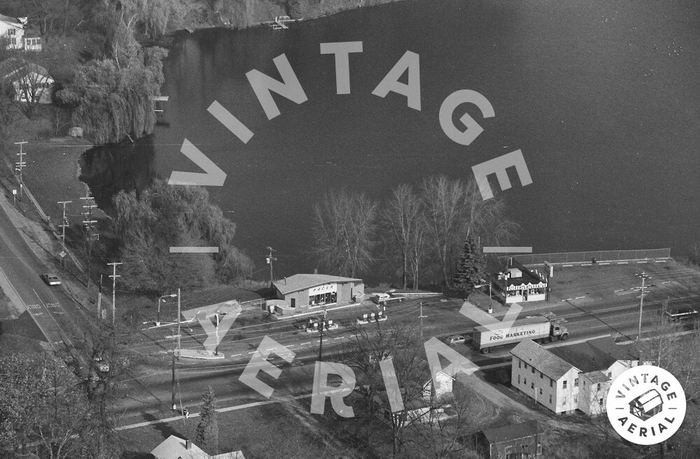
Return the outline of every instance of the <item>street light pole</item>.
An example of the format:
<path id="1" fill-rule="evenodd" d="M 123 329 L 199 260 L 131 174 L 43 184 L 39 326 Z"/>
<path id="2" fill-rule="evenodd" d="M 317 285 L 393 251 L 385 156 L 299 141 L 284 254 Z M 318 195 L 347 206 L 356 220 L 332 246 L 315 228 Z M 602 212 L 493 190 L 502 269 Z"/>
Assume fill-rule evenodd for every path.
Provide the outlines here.
<path id="1" fill-rule="evenodd" d="M 266 258 L 267 265 L 268 263 L 270 267 L 270 282 L 271 288 L 273 285 L 274 278 L 273 275 L 273 261 L 275 261 L 278 259 L 275 257 L 273 257 L 273 252 L 277 251 L 271 247 L 268 246 L 267 248 L 269 252 L 268 256 Z"/>
<path id="2" fill-rule="evenodd" d="M 641 288 L 640 302 L 639 317 L 638 332 L 637 341 L 639 342 L 641 338 L 642 322 L 642 318 L 643 306 L 645 290 L 645 283 L 646 279 L 651 279 L 651 277 L 644 272 L 640 272 L 642 273 L 635 274 L 635 276 L 641 278 L 642 283 Z"/>
<path id="3" fill-rule="evenodd" d="M 166 294 L 168 295 L 163 295 L 158 298 L 157 303 L 157 315 L 156 326 L 160 326 L 160 315 L 161 301 L 164 301 L 164 298 L 169 298 L 167 297 L 173 298 L 177 296 L 177 294 Z"/>

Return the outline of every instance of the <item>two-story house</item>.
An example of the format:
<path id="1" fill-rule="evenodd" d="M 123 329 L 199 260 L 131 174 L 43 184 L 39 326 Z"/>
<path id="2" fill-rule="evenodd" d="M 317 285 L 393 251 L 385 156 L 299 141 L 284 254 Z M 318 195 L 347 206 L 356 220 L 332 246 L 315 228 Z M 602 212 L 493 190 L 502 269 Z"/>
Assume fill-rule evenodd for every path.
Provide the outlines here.
<path id="1" fill-rule="evenodd" d="M 25 17 L 14 18 L 0 14 L 0 43 L 7 42 L 4 46 L 8 49 L 30 51 L 42 51 L 42 42 L 40 37 L 36 36 L 27 36 L 26 32 L 27 18 Z"/>
<path id="2" fill-rule="evenodd" d="M 608 391 L 613 380 L 627 369 L 638 365 L 638 358 L 632 354 L 630 348 L 616 345 L 612 339 L 608 337 L 563 347 L 552 348 L 551 352 L 568 362 L 574 363 L 581 371 L 579 376 L 580 384 L 578 398 L 578 409 L 591 416 L 599 415 L 606 411 L 606 402 Z"/>
<path id="3" fill-rule="evenodd" d="M 638 360 L 628 349 L 617 345 L 609 337 L 563 347 L 558 347 L 548 350 L 531 340 L 523 340 L 511 352 L 513 357 L 512 364 L 511 384 L 522 392 L 556 413 L 572 412 L 577 409 L 589 415 L 594 416 L 605 412 L 607 395 L 612 381 L 628 368 L 638 365 Z"/>
<path id="4" fill-rule="evenodd" d="M 557 414 L 572 412 L 577 409 L 578 401 L 579 369 L 563 359 L 555 355 L 530 339 L 526 339 L 520 342 L 511 352 L 513 357 L 511 365 L 512 369 L 511 385 Z"/>
<path id="5" fill-rule="evenodd" d="M 7 41 L 6 45 L 7 49 L 23 49 L 24 41 L 24 22 L 21 22 L 20 19 L 6 16 L 0 14 L 0 40 Z"/>

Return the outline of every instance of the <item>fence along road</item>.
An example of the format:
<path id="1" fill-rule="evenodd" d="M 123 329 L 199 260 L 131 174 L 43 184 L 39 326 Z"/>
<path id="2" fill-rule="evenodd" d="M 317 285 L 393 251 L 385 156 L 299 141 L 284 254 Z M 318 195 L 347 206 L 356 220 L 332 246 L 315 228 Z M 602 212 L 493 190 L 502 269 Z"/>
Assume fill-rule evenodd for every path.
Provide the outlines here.
<path id="1" fill-rule="evenodd" d="M 515 255 L 508 257 L 500 257 L 503 259 L 511 258 L 526 266 L 531 265 L 540 265 L 546 262 L 553 265 L 560 264 L 590 264 L 595 259 L 596 263 L 644 261 L 665 261 L 670 259 L 670 248 L 654 249 L 618 250 L 573 252 L 564 252 L 537 254 L 527 254 Z"/>

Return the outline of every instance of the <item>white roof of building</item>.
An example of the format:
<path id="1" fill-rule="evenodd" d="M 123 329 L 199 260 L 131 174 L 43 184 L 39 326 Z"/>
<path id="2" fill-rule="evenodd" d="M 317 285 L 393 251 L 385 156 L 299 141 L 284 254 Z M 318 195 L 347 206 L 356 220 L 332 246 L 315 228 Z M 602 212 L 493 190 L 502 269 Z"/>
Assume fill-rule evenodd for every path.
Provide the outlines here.
<path id="1" fill-rule="evenodd" d="M 191 442 L 190 450 L 186 446 L 186 440 L 173 435 L 171 435 L 150 452 L 158 459 L 173 459 L 177 458 L 186 459 L 246 459 L 241 451 L 225 453 L 211 456 Z"/>
<path id="2" fill-rule="evenodd" d="M 560 358 L 533 341 L 529 339 L 525 339 L 518 344 L 510 353 L 514 356 L 522 360 L 555 381 L 559 379 L 572 369 L 580 370 L 571 364 Z"/>
<path id="3" fill-rule="evenodd" d="M 273 285 L 284 295 L 288 293 L 294 292 L 310 288 L 329 283 L 362 282 L 361 279 L 352 278 L 320 274 L 296 274 L 289 277 L 273 282 Z"/>
<path id="4" fill-rule="evenodd" d="M 17 18 L 15 18 L 7 16 L 0 14 L 0 21 L 11 24 L 18 27 L 22 27 L 22 25 Z"/>

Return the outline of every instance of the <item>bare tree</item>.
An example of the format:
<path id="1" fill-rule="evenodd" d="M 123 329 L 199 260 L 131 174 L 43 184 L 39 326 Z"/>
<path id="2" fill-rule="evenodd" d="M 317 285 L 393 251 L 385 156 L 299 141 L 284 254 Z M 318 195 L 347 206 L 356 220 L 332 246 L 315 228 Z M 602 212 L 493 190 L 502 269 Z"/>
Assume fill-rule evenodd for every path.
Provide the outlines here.
<path id="1" fill-rule="evenodd" d="M 0 442 L 4 446 L 12 448 L 18 453 L 23 452 L 25 444 L 37 441 L 48 458 L 55 459 L 74 457 L 83 443 L 78 435 L 86 429 L 88 416 L 85 397 L 78 386 L 78 381 L 61 362 L 49 355 L 38 356 L 31 354 L 16 354 L 0 358 L 0 427 Z"/>
<path id="2" fill-rule="evenodd" d="M 374 245 L 377 215 L 377 204 L 371 200 L 363 193 L 355 193 L 342 190 L 338 192 L 331 192 L 326 194 L 321 202 L 314 205 L 314 246 L 313 251 L 322 266 L 337 274 L 355 276 L 368 268 L 372 260 L 371 250 Z"/>
<path id="3" fill-rule="evenodd" d="M 343 353 L 342 360 L 355 371 L 363 396 L 364 404 L 358 411 L 363 419 L 362 425 L 373 425 L 377 418 L 384 419 L 390 430 L 392 445 L 392 456 L 396 457 L 401 454 L 406 441 L 405 436 L 406 428 L 418 420 L 410 413 L 410 405 L 424 398 L 424 384 L 430 380 L 430 373 L 427 362 L 423 358 L 423 344 L 420 340 L 415 323 L 387 326 L 380 321 L 373 326 L 357 327 L 354 331 L 354 341 L 351 348 Z M 392 413 L 379 363 L 389 358 L 392 362 L 403 402 L 406 409 Z M 372 444 L 371 438 L 376 429 L 365 429 L 367 446 Z"/>
<path id="4" fill-rule="evenodd" d="M 444 285 L 450 285 L 450 266 L 454 264 L 454 254 L 463 234 L 464 216 L 464 199 L 466 192 L 464 185 L 458 180 L 451 180 L 444 175 L 427 177 L 423 182 L 422 189 L 429 238 L 439 264 Z"/>
<path id="5" fill-rule="evenodd" d="M 414 191 L 411 185 L 402 184 L 393 190 L 390 198 L 386 205 L 386 209 L 383 215 L 383 225 L 391 236 L 392 245 L 401 256 L 401 268 L 402 288 L 407 289 L 409 275 L 413 273 L 414 287 L 416 289 L 419 270 L 420 255 L 422 251 L 422 236 L 424 229 L 423 206 L 419 196 Z"/>
<path id="6" fill-rule="evenodd" d="M 50 98 L 50 93 L 53 82 L 46 69 L 35 63 L 16 58 L 8 58 L 0 64 L 0 83 L 3 93 L 10 96 L 18 108 L 26 117 L 31 118 L 36 107 L 41 101 Z"/>
<path id="7" fill-rule="evenodd" d="M 447 287 L 451 285 L 451 274 L 464 235 L 472 236 L 477 243 L 477 247 L 480 251 L 484 242 L 500 245 L 513 239 L 519 226 L 505 217 L 505 204 L 497 198 L 483 199 L 473 178 L 465 181 L 458 179 L 452 180 L 443 175 L 425 178 L 422 185 L 422 194 L 427 224 L 427 234 L 442 273 L 442 280 Z"/>
<path id="8" fill-rule="evenodd" d="M 672 445 L 674 451 L 674 457 L 685 458 L 692 458 L 697 457 L 697 433 L 700 428 L 700 357 L 697 352 L 690 351 L 700 349 L 700 337 L 699 322 L 690 320 L 673 322 L 662 312 L 653 333 L 655 337 L 637 344 L 641 360 L 664 368 L 676 377 L 683 388 L 687 402 L 686 416 L 680 429 L 675 435 L 658 447 L 662 449 Z M 665 301 L 662 310 L 668 309 L 668 301 Z"/>

